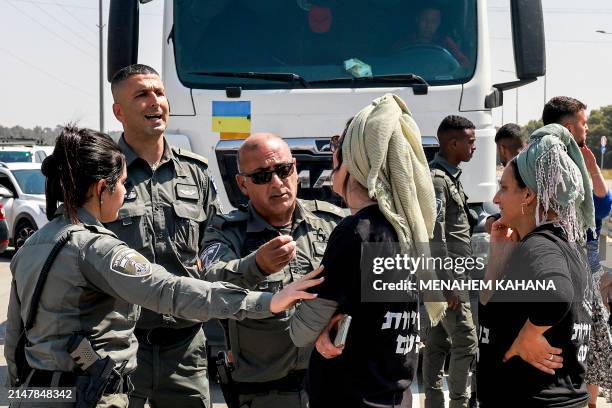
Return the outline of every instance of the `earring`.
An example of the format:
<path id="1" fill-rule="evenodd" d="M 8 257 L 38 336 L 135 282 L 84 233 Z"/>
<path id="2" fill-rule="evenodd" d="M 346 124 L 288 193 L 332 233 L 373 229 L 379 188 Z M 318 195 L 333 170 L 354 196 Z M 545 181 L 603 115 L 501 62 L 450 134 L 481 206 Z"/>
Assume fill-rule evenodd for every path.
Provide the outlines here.
<path id="1" fill-rule="evenodd" d="M 522 215 L 526 215 L 525 214 L 524 210 L 526 203 L 522 203 L 521 206 L 521 211 Z"/>

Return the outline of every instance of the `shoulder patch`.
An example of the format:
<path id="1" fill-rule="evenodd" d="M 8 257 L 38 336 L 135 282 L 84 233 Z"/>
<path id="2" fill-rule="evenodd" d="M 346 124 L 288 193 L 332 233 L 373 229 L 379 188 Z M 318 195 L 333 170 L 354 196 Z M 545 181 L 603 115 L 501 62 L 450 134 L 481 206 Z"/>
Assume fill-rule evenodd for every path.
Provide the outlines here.
<path id="1" fill-rule="evenodd" d="M 215 242 L 206 247 L 200 254 L 200 261 L 203 268 L 206 269 L 212 262 L 215 258 L 221 246 L 221 243 Z"/>
<path id="2" fill-rule="evenodd" d="M 440 216 L 442 209 L 442 203 L 441 199 L 437 198 L 435 199 L 436 203 L 436 218 L 437 220 Z"/>
<path id="3" fill-rule="evenodd" d="M 208 168 L 208 160 L 204 157 L 192 152 L 192 151 L 181 148 L 172 147 L 173 153 L 180 156 L 189 158 L 198 161 L 202 163 Z"/>
<path id="4" fill-rule="evenodd" d="M 320 211 L 333 214 L 339 217 L 343 218 L 347 215 L 344 210 L 337 206 L 328 202 L 321 200 L 314 200 L 315 208 L 316 211 Z"/>
<path id="5" fill-rule="evenodd" d="M 126 275 L 135 276 L 141 276 L 151 274 L 151 264 L 145 257 L 136 251 L 130 248 L 124 248 L 119 250 L 113 255 L 110 266 L 112 271 Z"/>

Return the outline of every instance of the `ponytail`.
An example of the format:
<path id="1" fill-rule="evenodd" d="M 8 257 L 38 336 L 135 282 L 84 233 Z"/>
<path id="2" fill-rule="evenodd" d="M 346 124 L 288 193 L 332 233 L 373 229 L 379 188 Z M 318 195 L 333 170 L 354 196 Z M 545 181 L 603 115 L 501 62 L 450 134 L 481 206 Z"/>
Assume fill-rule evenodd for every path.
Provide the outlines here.
<path id="1" fill-rule="evenodd" d="M 125 162 L 125 158 L 117 145 L 108 135 L 86 128 L 79 128 L 74 125 L 70 124 L 63 128 L 57 139 L 53 153 L 44 160 L 41 169 L 43 174 L 46 178 L 46 185 L 47 216 L 49 220 L 53 219 L 58 207 L 58 202 L 63 202 L 66 216 L 74 223 L 78 223 L 77 214 L 78 208 L 82 207 L 89 198 L 88 194 L 92 185 L 100 180 L 107 180 L 107 188 L 113 191 L 122 173 Z"/>
<path id="2" fill-rule="evenodd" d="M 58 165 L 53 154 L 51 154 L 44 159 L 41 169 L 42 173 L 46 178 L 45 184 L 46 204 L 47 219 L 51 220 L 54 216 L 57 210 L 57 201 L 63 201 L 62 190 L 60 183 L 58 169 Z"/>

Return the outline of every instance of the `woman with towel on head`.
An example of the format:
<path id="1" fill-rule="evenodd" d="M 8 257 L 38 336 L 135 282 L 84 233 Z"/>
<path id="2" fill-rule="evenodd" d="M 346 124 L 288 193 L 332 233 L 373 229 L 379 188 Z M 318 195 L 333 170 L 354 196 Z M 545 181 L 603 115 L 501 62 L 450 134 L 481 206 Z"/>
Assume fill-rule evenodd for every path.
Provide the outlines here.
<path id="1" fill-rule="evenodd" d="M 330 237 L 323 260 L 325 281 L 318 288 L 316 301 L 299 305 L 291 323 L 291 337 L 298 347 L 313 344 L 321 332 L 333 325 L 345 314 L 353 317 L 343 351 L 332 354 L 312 352 L 306 383 L 311 408 L 332 406 L 361 407 L 373 406 L 410 407 L 412 399 L 409 389 L 416 373 L 418 343 L 418 295 L 405 291 L 400 301 L 388 301 L 389 290 L 381 292 L 376 302 L 365 302 L 362 298 L 362 273 L 368 279 L 373 270 L 361 270 L 367 249 L 362 244 L 372 244 L 372 251 L 394 257 L 397 253 L 396 249 L 415 256 L 418 243 L 428 243 L 433 231 L 435 216 L 434 191 L 418 128 L 404 102 L 395 95 L 388 94 L 375 100 L 351 119 L 339 140 L 332 140 L 334 169 L 333 188 L 345 201 L 351 212 L 336 228 Z M 426 307 L 433 322 L 437 323 L 444 314 L 446 302 L 429 302 Z"/>
<path id="2" fill-rule="evenodd" d="M 590 290 L 588 266 L 582 249 L 586 230 L 594 227 L 594 213 L 590 180 L 578 146 L 567 129 L 560 125 L 552 124 L 538 129 L 530 136 L 530 145 L 505 167 L 494 202 L 500 206 L 501 218 L 492 226 L 490 262 L 485 277 L 500 284 L 495 292 L 481 297 L 479 320 L 478 398 L 481 407 L 586 407 L 588 395 L 584 379 L 588 341 L 590 332 Z M 512 290 L 508 283 L 543 282 L 547 287 L 529 291 Z"/>

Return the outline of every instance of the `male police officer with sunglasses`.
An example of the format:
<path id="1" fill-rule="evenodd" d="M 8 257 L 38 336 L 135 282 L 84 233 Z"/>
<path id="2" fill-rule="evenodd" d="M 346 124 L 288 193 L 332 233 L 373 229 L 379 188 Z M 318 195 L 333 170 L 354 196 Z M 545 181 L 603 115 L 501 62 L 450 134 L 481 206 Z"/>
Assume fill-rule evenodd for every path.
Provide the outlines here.
<path id="1" fill-rule="evenodd" d="M 248 207 L 214 217 L 207 230 L 201 258 L 206 280 L 230 282 L 245 288 L 277 293 L 285 285 L 318 267 L 324 253 L 329 235 L 344 214 L 340 208 L 323 201 L 309 201 L 297 199 L 298 178 L 295 161 L 286 142 L 276 135 L 261 133 L 247 137 L 238 152 L 239 174 L 235 178 L 240 189 L 249 199 Z M 265 320 L 244 320 L 238 323 L 227 321 L 229 333 L 228 348 L 236 370 L 231 373 L 235 382 L 234 399 L 239 401 L 239 407 L 306 407 L 307 401 L 302 388 L 303 377 L 308 364 L 311 348 L 296 348 L 289 336 L 288 323 L 293 310 Z"/>

